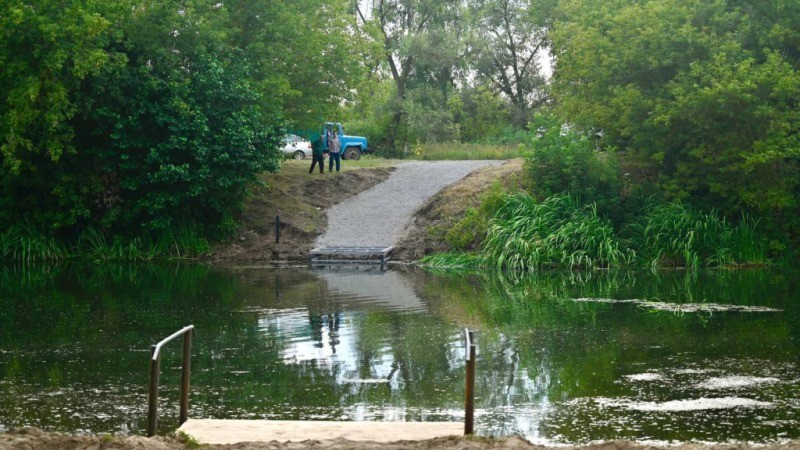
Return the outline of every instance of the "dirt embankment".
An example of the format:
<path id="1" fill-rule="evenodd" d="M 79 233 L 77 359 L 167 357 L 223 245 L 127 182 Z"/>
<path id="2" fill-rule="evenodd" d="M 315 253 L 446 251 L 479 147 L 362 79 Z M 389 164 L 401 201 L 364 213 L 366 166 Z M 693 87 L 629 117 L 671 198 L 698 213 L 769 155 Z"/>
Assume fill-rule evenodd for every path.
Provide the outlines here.
<path id="1" fill-rule="evenodd" d="M 341 172 L 307 173 L 310 163 L 306 161 L 286 161 L 279 173 L 262 175 L 261 180 L 265 185 L 254 188 L 252 197 L 246 202 L 240 217 L 240 230 L 232 240 L 219 244 L 213 251 L 211 261 L 251 262 L 306 261 L 316 238 L 327 229 L 326 209 L 385 180 L 394 169 L 390 161 L 381 167 L 359 168 L 345 162 Z M 276 244 L 275 227 L 276 216 L 279 217 L 280 242 Z"/>
<path id="2" fill-rule="evenodd" d="M 659 449 L 680 450 L 800 450 L 800 443 L 794 442 L 779 445 L 753 446 L 738 444 L 724 444 L 712 445 L 686 444 L 667 447 L 660 447 L 634 443 L 627 441 L 612 441 L 584 446 L 546 447 L 532 444 L 518 437 L 511 437 L 500 439 L 480 437 L 451 437 L 417 441 L 399 441 L 390 443 L 358 442 L 343 440 L 310 441 L 286 443 L 280 442 L 243 443 L 228 445 L 204 445 L 198 446 L 196 442 L 186 442 L 176 438 L 131 436 L 121 437 L 107 436 L 78 436 L 56 433 L 49 433 L 34 429 L 22 429 L 0 435 L 0 450 L 94 450 L 99 449 L 136 450 L 184 450 L 196 448 L 208 450 L 428 450 L 432 449 L 453 450 L 546 450 L 550 449 L 565 450 L 655 450 Z"/>
<path id="3" fill-rule="evenodd" d="M 419 208 L 413 216 L 405 235 L 398 244 L 393 257 L 403 261 L 415 261 L 430 253 L 449 251 L 450 247 L 443 238 L 445 232 L 453 227 L 457 221 L 463 217 L 467 209 L 477 207 L 481 204 L 482 195 L 490 190 L 494 185 L 500 183 L 506 190 L 522 186 L 523 159 L 514 159 L 496 167 L 489 167 L 474 171 L 459 181 L 447 187 L 432 197 Z"/>
<path id="4" fill-rule="evenodd" d="M 281 262 L 286 261 L 305 262 L 316 239 L 324 233 L 327 227 L 326 209 L 386 180 L 395 169 L 396 161 L 379 162 L 377 167 L 358 168 L 353 164 L 344 164 L 341 173 L 308 174 L 309 163 L 305 161 L 286 161 L 280 173 L 262 175 L 264 186 L 255 187 L 252 197 L 246 202 L 240 219 L 241 227 L 233 239 L 216 246 L 211 257 L 212 261 L 249 262 Z M 467 208 L 478 206 L 482 194 L 498 181 L 507 186 L 512 184 L 522 169 L 522 160 L 511 160 L 500 166 L 478 169 L 430 198 L 413 216 L 393 256 L 394 260 L 411 262 L 431 252 L 448 250 L 442 240 L 440 230 L 447 229 L 463 215 Z M 280 218 L 280 243 L 275 242 L 275 216 Z"/>

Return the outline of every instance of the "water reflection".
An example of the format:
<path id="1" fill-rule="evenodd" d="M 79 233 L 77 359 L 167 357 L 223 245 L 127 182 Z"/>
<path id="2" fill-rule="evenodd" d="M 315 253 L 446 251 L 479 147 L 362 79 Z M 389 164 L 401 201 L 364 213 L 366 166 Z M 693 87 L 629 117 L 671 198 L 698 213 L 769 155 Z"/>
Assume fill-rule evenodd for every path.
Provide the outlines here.
<path id="1" fill-rule="evenodd" d="M 798 293 L 795 277 L 781 271 L 649 272 L 551 272 L 513 278 L 490 275 L 436 275 L 411 269 L 373 270 L 330 270 L 181 266 L 76 265 L 0 268 L 0 430 L 25 424 L 58 431 L 143 433 L 145 417 L 148 345 L 191 322 L 196 328 L 190 415 L 196 417 L 355 420 L 462 420 L 464 354 L 461 331 L 466 325 L 480 330 L 476 427 L 480 434 L 521 434 L 540 443 L 577 443 L 616 438 L 661 442 L 693 440 L 767 442 L 798 437 Z M 179 351 L 166 349 L 162 378 L 162 425 L 167 428 L 176 424 Z"/>

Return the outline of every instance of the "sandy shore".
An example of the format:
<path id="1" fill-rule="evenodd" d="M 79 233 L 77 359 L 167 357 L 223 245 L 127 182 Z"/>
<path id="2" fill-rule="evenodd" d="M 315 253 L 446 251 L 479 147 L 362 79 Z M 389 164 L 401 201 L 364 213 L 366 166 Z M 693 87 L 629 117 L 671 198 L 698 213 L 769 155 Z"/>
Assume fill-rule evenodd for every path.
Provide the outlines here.
<path id="1" fill-rule="evenodd" d="M 458 450 L 543 450 L 554 448 L 534 445 L 518 437 L 509 437 L 501 439 L 478 437 L 451 437 L 417 441 L 373 442 L 358 442 L 341 439 L 335 440 L 312 440 L 291 443 L 277 442 L 242 443 L 230 445 L 199 445 L 195 442 L 187 442 L 178 438 L 166 437 L 147 438 L 140 436 L 77 436 L 66 434 L 44 432 L 36 429 L 23 429 L 0 434 L 0 450 L 26 450 L 31 449 L 54 450 L 68 449 L 171 450 L 200 448 L 210 450 L 304 450 L 308 449 L 321 450 L 424 450 L 435 449 Z M 639 444 L 626 441 L 610 441 L 584 446 L 574 446 L 554 447 L 560 450 L 654 450 L 662 448 L 677 450 L 742 450 L 752 448 L 764 450 L 800 450 L 800 442 L 791 442 L 783 444 L 756 446 L 737 444 L 719 444 L 715 445 L 685 444 L 666 447 L 661 447 Z"/>

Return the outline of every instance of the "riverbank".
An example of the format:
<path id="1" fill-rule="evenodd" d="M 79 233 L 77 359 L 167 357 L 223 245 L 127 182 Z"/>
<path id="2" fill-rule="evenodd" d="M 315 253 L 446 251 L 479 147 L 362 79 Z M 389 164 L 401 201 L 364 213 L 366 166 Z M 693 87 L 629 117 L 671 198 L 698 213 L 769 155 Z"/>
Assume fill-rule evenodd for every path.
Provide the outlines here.
<path id="1" fill-rule="evenodd" d="M 216 262 L 273 262 L 306 261 L 315 241 L 327 228 L 326 209 L 386 180 L 394 169 L 398 161 L 377 159 L 342 163 L 342 172 L 308 173 L 309 162 L 304 160 L 298 161 L 291 160 L 285 161 L 280 172 L 262 174 L 261 179 L 263 185 L 254 187 L 252 196 L 247 200 L 239 218 L 239 230 L 232 238 L 215 245 L 209 258 Z M 279 219 L 280 240 L 276 242 L 275 227 L 276 215 Z"/>
<path id="2" fill-rule="evenodd" d="M 240 219 L 240 231 L 231 239 L 215 246 L 210 259 L 216 262 L 306 262 L 309 251 L 328 228 L 327 210 L 388 179 L 401 161 L 375 159 L 344 163 L 340 173 L 308 174 L 308 163 L 304 161 L 287 161 L 279 174 L 263 174 L 262 179 L 265 185 L 254 189 L 253 196 L 246 202 Z M 517 159 L 498 165 L 478 169 L 429 198 L 416 212 L 410 211 L 403 217 L 381 217 L 396 222 L 409 220 L 392 259 L 410 262 L 433 251 L 442 251 L 443 247 L 436 234 L 428 231 L 446 227 L 460 218 L 468 208 L 477 206 L 482 193 L 499 180 L 506 185 L 522 168 L 522 159 Z M 280 216 L 280 243 L 275 240 L 275 216 Z M 410 185 L 420 184 L 420 180 L 411 180 Z M 357 237 L 360 233 L 343 233 Z"/>
<path id="3" fill-rule="evenodd" d="M 200 448 L 208 450 L 397 450 L 421 450 L 436 449 L 459 450 L 542 450 L 554 448 L 561 450 L 655 450 L 659 449 L 682 450 L 744 450 L 748 449 L 771 450 L 800 450 L 800 442 L 752 446 L 745 444 L 723 444 L 707 445 L 692 443 L 670 446 L 657 446 L 624 441 L 611 441 L 583 446 L 550 447 L 531 444 L 527 441 L 518 437 L 510 437 L 499 439 L 480 437 L 466 437 L 458 436 L 418 441 L 399 441 L 390 443 L 358 442 L 343 440 L 310 441 L 286 443 L 280 442 L 244 443 L 229 445 L 199 445 L 194 442 L 171 437 L 113 436 L 108 435 L 96 436 L 80 436 L 57 433 L 50 433 L 35 429 L 22 429 L 0 434 L 0 450 L 21 450 L 25 449 L 50 450 L 87 450 L 91 449 L 144 450 L 179 450 Z"/>

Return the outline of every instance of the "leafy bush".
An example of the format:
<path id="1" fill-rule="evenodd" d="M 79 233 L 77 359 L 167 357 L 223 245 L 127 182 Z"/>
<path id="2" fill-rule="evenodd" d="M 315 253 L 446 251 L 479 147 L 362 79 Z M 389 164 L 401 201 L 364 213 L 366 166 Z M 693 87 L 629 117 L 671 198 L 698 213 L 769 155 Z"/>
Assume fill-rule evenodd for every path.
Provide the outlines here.
<path id="1" fill-rule="evenodd" d="M 20 44 L 8 58 L 15 70 L 0 77 L 14 86 L 3 97 L 0 123 L 20 122 L 15 116 L 25 116 L 25 138 L 14 135 L 16 126 L 0 126 L 0 226 L 13 227 L 21 217 L 38 233 L 57 237 L 75 234 L 94 226 L 105 235 L 130 237 L 203 225 L 203 233 L 212 234 L 230 222 L 259 172 L 278 169 L 277 144 L 283 129 L 278 106 L 265 101 L 245 53 L 225 43 L 224 35 L 205 26 L 208 22 L 183 15 L 200 13 L 158 4 L 143 9 L 101 3 L 104 7 L 68 2 L 76 10 L 63 15 L 60 8 L 19 7 L 26 19 L 15 28 L 31 30 L 18 36 Z M 40 88 L 59 101 L 53 102 L 31 99 Z M 59 81 L 53 86 L 37 87 L 28 83 L 53 78 Z M 101 21 L 105 7 L 115 12 Z M 9 51 L 9 46 L 0 45 L 0 57 Z M 42 30 L 49 30 L 47 39 L 37 35 Z M 38 128 L 46 123 L 53 133 Z M 31 110 L 25 104 L 43 104 Z M 60 44 L 51 50 L 50 41 Z M 14 22 L 5 21 L 3 30 Z"/>
<path id="2" fill-rule="evenodd" d="M 620 182 L 618 164 L 612 152 L 600 152 L 595 149 L 593 140 L 568 128 L 555 118 L 542 114 L 536 114 L 531 126 L 538 131 L 538 135 L 530 142 L 532 153 L 526 164 L 526 169 L 533 194 L 540 200 L 556 195 L 569 195 L 581 204 L 595 204 L 602 215 L 615 217 L 619 214 L 617 210 L 620 202 Z"/>
<path id="3" fill-rule="evenodd" d="M 445 242 L 456 250 L 473 250 L 479 248 L 485 237 L 488 230 L 491 219 L 495 217 L 499 208 L 503 206 L 506 202 L 507 195 L 501 183 L 494 183 L 491 187 L 489 191 L 482 195 L 480 206 L 476 208 L 473 207 L 467 208 L 463 217 L 450 227 L 443 233 Z"/>

